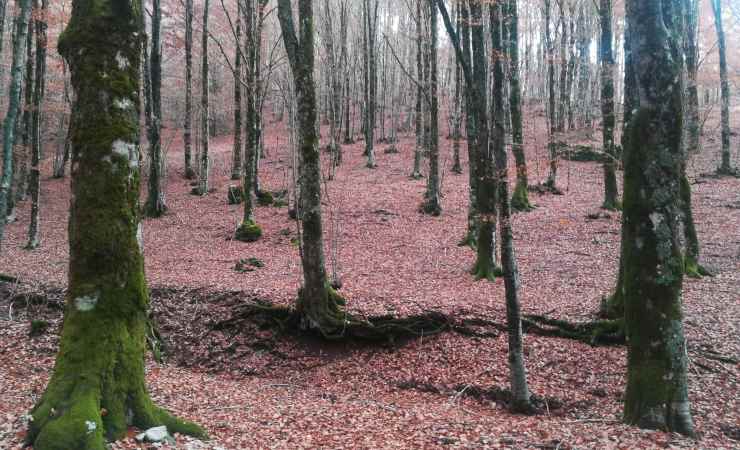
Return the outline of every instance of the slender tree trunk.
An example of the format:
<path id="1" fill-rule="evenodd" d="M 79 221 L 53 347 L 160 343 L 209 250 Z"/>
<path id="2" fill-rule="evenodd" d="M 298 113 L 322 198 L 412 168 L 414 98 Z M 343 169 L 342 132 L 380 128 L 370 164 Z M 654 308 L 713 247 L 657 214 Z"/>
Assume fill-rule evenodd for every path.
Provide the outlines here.
<path id="1" fill-rule="evenodd" d="M 19 0 L 12 60 L 11 77 L 9 88 L 8 110 L 3 123 L 3 170 L 0 179 L 0 247 L 3 241 L 6 219 L 10 212 L 8 206 L 11 194 L 11 187 L 13 180 L 13 150 L 15 139 L 16 123 L 21 110 L 21 90 L 23 78 L 23 68 L 25 64 L 27 37 L 29 26 L 31 7 L 31 0 Z"/>
<path id="2" fill-rule="evenodd" d="M 211 128 L 210 123 L 211 119 L 209 94 L 211 89 L 210 82 L 210 74 L 208 52 L 208 42 L 209 30 L 208 25 L 210 5 L 210 0 L 205 0 L 202 27 L 202 44 L 201 81 L 202 85 L 201 90 L 201 144 L 198 179 L 198 184 L 193 193 L 197 195 L 207 195 L 209 191 L 209 173 L 210 167 L 209 144 L 209 140 Z"/>
<path id="3" fill-rule="evenodd" d="M 435 216 L 440 215 L 442 211 L 440 197 L 439 151 L 438 97 L 438 70 L 437 65 L 438 37 L 438 15 L 434 0 L 427 0 L 430 19 L 430 34 L 429 57 L 430 61 L 429 70 L 429 126 L 429 175 L 427 189 L 422 207 L 422 212 Z"/>
<path id="4" fill-rule="evenodd" d="M 556 125 L 556 131 L 561 133 L 565 131 L 567 107 L 568 98 L 570 94 L 567 90 L 568 60 L 568 23 L 565 12 L 563 8 L 562 1 L 557 3 L 559 4 L 561 30 L 560 57 L 559 94 L 559 98 Z"/>
<path id="5" fill-rule="evenodd" d="M 616 175 L 616 165 L 617 157 L 614 144 L 615 115 L 614 108 L 614 61 L 612 49 L 612 0 L 601 0 L 600 6 L 601 42 L 600 48 L 601 72 L 601 106 L 603 123 L 602 128 L 602 141 L 606 158 L 603 165 L 604 177 L 604 201 L 602 207 L 608 210 L 620 209 L 621 205 L 618 198 L 618 189 Z"/>
<path id="6" fill-rule="evenodd" d="M 284 43 L 292 71 L 297 97 L 300 158 L 300 215 L 303 228 L 303 244 L 301 255 L 303 269 L 304 283 L 299 295 L 297 308 L 303 319 L 303 325 L 308 328 L 315 329 L 325 336 L 331 336 L 341 333 L 346 323 L 346 316 L 341 307 L 343 300 L 329 287 L 324 260 L 322 219 L 321 208 L 321 181 L 319 141 L 315 125 L 317 114 L 316 96 L 313 77 L 314 65 L 314 49 L 313 0 L 299 0 L 298 10 L 300 19 L 299 35 L 296 35 L 290 0 L 278 0 L 278 14 Z"/>
<path id="7" fill-rule="evenodd" d="M 365 89 L 366 93 L 366 100 L 365 125 L 364 129 L 365 135 L 365 154 L 367 157 L 367 168 L 375 168 L 377 165 L 375 160 L 374 145 L 374 133 L 376 118 L 375 119 L 377 104 L 377 72 L 376 53 L 378 9 L 379 4 L 377 0 L 372 4 L 371 0 L 364 0 L 363 3 L 365 24 L 365 40 L 366 46 L 365 50 L 366 54 L 367 64 L 366 68 L 367 72 L 366 79 L 367 85 Z"/>
<path id="8" fill-rule="evenodd" d="M 692 435 L 693 429 L 688 396 L 686 343 L 682 326 L 681 294 L 684 266 L 677 235 L 681 206 L 681 169 L 683 158 L 681 146 L 682 122 L 682 95 L 680 42 L 675 22 L 679 20 L 678 1 L 656 2 L 628 0 L 626 6 L 627 24 L 632 34 L 631 43 L 632 63 L 640 94 L 637 101 L 637 109 L 628 126 L 629 139 L 625 162 L 623 261 L 624 265 L 625 322 L 628 341 L 628 370 L 624 409 L 624 422 L 646 428 L 662 429 Z"/>
<path id="9" fill-rule="evenodd" d="M 467 229 L 465 238 L 461 241 L 460 245 L 469 245 L 472 249 L 477 249 L 477 242 L 480 226 L 480 219 L 478 207 L 478 181 L 479 177 L 478 148 L 478 122 L 476 106 L 473 96 L 474 87 L 468 76 L 464 71 L 464 66 L 472 67 L 472 61 L 470 39 L 470 11 L 466 2 L 459 3 L 461 24 L 460 29 L 462 34 L 460 38 L 462 50 L 456 54 L 457 60 L 463 67 L 463 74 L 466 81 L 465 86 L 465 93 L 467 146 L 469 166 L 469 197 Z"/>
<path id="10" fill-rule="evenodd" d="M 232 151 L 232 161 L 231 180 L 240 180 L 242 168 L 242 135 L 243 131 L 242 124 L 242 106 L 241 83 L 242 71 L 241 67 L 242 63 L 242 50 L 239 48 L 241 44 L 242 1 L 237 1 L 237 12 L 235 32 L 236 44 L 234 70 L 234 139 Z"/>
<path id="11" fill-rule="evenodd" d="M 164 187 L 164 168 L 166 164 L 162 152 L 161 134 L 162 126 L 162 111 L 161 88 L 162 83 L 161 32 L 160 33 L 162 16 L 161 0 L 153 0 L 152 4 L 151 39 L 151 50 L 149 58 L 151 116 L 148 125 L 148 139 L 150 163 L 148 185 L 148 196 L 144 210 L 147 217 L 159 217 L 165 213 L 167 209 Z"/>
<path id="12" fill-rule="evenodd" d="M 554 135 L 557 130 L 555 103 L 555 79 L 554 56 L 554 45 L 552 42 L 550 26 L 551 18 L 551 0 L 544 0 L 545 8 L 544 14 L 545 16 L 545 43 L 547 66 L 548 104 L 548 147 L 549 169 L 548 177 L 545 185 L 553 189 L 555 188 L 557 175 L 558 163 L 557 146 L 554 139 Z"/>
<path id="13" fill-rule="evenodd" d="M 699 152 L 700 148 L 700 132 L 699 101 L 697 84 L 698 66 L 698 52 L 697 43 L 698 21 L 698 10 L 699 4 L 698 0 L 682 0 L 684 5 L 684 23 L 686 28 L 684 46 L 687 76 L 686 99 L 686 106 L 687 152 L 689 156 Z"/>
<path id="14" fill-rule="evenodd" d="M 185 85 L 185 113 L 183 137 L 184 147 L 184 174 L 187 179 L 194 179 L 196 175 L 192 165 L 192 125 L 193 107 L 192 92 L 193 78 L 192 74 L 193 46 L 193 0 L 185 0 L 185 76 L 186 80 Z"/>
<path id="15" fill-rule="evenodd" d="M 414 157 L 413 170 L 411 176 L 412 179 L 419 179 L 423 177 L 421 170 L 421 161 L 424 144 L 424 140 L 423 119 L 424 109 L 422 97 L 424 95 L 421 81 L 423 78 L 423 36 L 422 13 L 422 0 L 416 0 L 416 70 L 417 78 L 420 82 L 416 88 L 415 123 L 415 129 L 416 143 L 414 151 Z"/>
<path id="16" fill-rule="evenodd" d="M 68 61 L 75 90 L 72 179 L 72 196 L 69 225 L 69 282 L 63 329 L 54 371 L 44 394 L 31 412 L 27 442 L 38 450 L 105 450 L 107 441 L 122 438 L 130 425 L 143 429 L 164 424 L 171 431 L 205 437 L 205 433 L 196 425 L 179 420 L 154 405 L 146 389 L 144 366 L 145 338 L 149 325 L 147 316 L 149 303 L 142 253 L 142 231 L 138 213 L 139 163 L 139 81 L 141 61 L 140 11 L 138 2 L 75 1 L 72 18 L 59 43 L 59 51 Z M 105 77 L 96 76 L 104 69 Z"/>
<path id="17" fill-rule="evenodd" d="M 508 0 L 506 4 L 505 23 L 505 34 L 508 38 L 509 70 L 509 100 L 512 136 L 512 152 L 515 159 L 517 170 L 517 181 L 511 201 L 511 208 L 516 211 L 528 211 L 533 209 L 528 197 L 528 176 L 526 158 L 524 151 L 520 80 L 519 69 L 519 44 L 518 9 L 517 0 Z"/>
<path id="18" fill-rule="evenodd" d="M 20 127 L 20 144 L 15 147 L 17 161 L 14 188 L 14 205 L 26 200 L 28 192 L 29 167 L 28 166 L 32 143 L 32 121 L 33 83 L 35 58 L 34 53 L 35 48 L 34 43 L 34 37 L 35 31 L 34 22 L 31 18 L 28 25 L 29 30 L 26 35 L 26 47 L 25 76 L 23 80 L 23 93 L 24 101 L 22 114 L 18 123 Z"/>
<path id="19" fill-rule="evenodd" d="M 503 64 L 504 47 L 501 35 L 502 7 L 501 3 L 496 3 L 491 6 L 493 70 L 494 115 L 493 120 L 493 150 L 495 157 L 499 191 L 498 196 L 501 215 L 500 225 L 501 257 L 506 300 L 510 379 L 510 385 L 512 396 L 511 409 L 516 412 L 530 412 L 532 408 L 525 370 L 523 351 L 523 343 L 519 294 L 518 270 L 514 250 L 513 235 L 508 188 L 508 166 L 505 145 L 504 62 Z"/>
<path id="20" fill-rule="evenodd" d="M 47 32 L 47 24 L 48 0 L 41 0 L 40 11 L 38 0 L 34 0 L 34 7 L 39 17 L 35 17 L 36 47 L 35 73 L 33 91 L 32 130 L 32 146 L 30 178 L 29 184 L 32 204 L 31 209 L 31 215 L 29 227 L 27 249 L 36 249 L 40 243 L 39 229 L 40 215 L 40 195 L 41 187 L 40 164 L 42 151 L 41 120 L 42 105 L 45 92 Z"/>
<path id="21" fill-rule="evenodd" d="M 719 57 L 721 100 L 721 139 L 722 143 L 721 154 L 721 163 L 717 173 L 730 175 L 735 174 L 735 170 L 731 165 L 730 138 L 731 137 L 729 111 L 730 93 L 728 75 L 725 38 L 722 21 L 722 4 L 721 0 L 711 0 L 711 4 L 713 9 L 714 14 L 717 37 Z"/>

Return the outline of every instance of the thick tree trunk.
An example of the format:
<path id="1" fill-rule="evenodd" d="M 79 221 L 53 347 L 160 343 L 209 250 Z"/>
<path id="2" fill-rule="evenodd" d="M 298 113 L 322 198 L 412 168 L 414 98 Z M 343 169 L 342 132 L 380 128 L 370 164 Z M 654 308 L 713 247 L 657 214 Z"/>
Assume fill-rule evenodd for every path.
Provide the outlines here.
<path id="1" fill-rule="evenodd" d="M 523 353 L 523 343 L 518 288 L 519 290 L 518 271 L 514 249 L 512 224 L 508 188 L 508 166 L 505 142 L 504 74 L 503 63 L 504 48 L 501 36 L 502 6 L 499 2 L 491 6 L 493 70 L 494 115 L 493 120 L 493 150 L 495 157 L 499 191 L 498 196 L 501 215 L 500 226 L 501 254 L 506 300 L 510 379 L 510 385 L 512 396 L 511 409 L 516 412 L 530 412 L 532 408 L 526 377 Z"/>
<path id="2" fill-rule="evenodd" d="M 11 187 L 13 180 L 13 150 L 15 139 L 16 124 L 21 110 L 21 90 L 23 78 L 23 69 L 25 62 L 27 41 L 26 36 L 29 26 L 31 7 L 31 0 L 20 0 L 16 25 L 11 71 L 11 78 L 9 88 L 8 110 L 3 123 L 3 170 L 0 179 L 0 247 L 2 244 L 7 217 L 11 211 L 8 206 L 12 196 Z"/>
<path id="3" fill-rule="evenodd" d="M 614 61 L 612 47 L 612 0 L 601 0 L 600 6 L 601 40 L 600 50 L 601 78 L 602 141 L 604 150 L 607 156 L 603 164 L 604 178 L 604 200 L 602 208 L 609 210 L 616 210 L 621 208 L 618 196 L 618 190 L 616 174 L 616 167 L 617 157 L 614 142 L 615 114 L 614 109 Z"/>
<path id="4" fill-rule="evenodd" d="M 149 67 L 150 99 L 151 116 L 148 125 L 148 138 L 150 162 L 148 184 L 148 195 L 144 210 L 147 217 L 161 217 L 167 209 L 164 187 L 164 168 L 166 163 L 163 159 L 161 138 L 162 122 L 162 111 L 161 88 L 162 83 L 161 30 L 162 15 L 161 0 L 153 0 L 152 6 L 151 37 L 151 51 L 149 57 Z"/>
<path id="5" fill-rule="evenodd" d="M 693 431 L 687 388 L 687 355 L 682 322 L 681 293 L 684 267 L 678 237 L 678 222 L 681 212 L 681 184 L 683 156 L 681 145 L 683 111 L 682 106 L 681 59 L 678 33 L 671 29 L 678 19 L 677 2 L 647 2 L 640 0 L 627 0 L 627 24 L 631 34 L 631 59 L 639 93 L 635 113 L 628 126 L 629 137 L 625 160 L 623 261 L 624 267 L 625 322 L 628 341 L 628 371 L 624 410 L 624 422 L 646 428 L 664 429 L 690 435 Z"/>
<path id="6" fill-rule="evenodd" d="M 301 217 L 303 228 L 303 247 L 301 253 L 304 281 L 298 300 L 297 309 L 303 318 L 304 326 L 318 331 L 325 336 L 334 336 L 341 333 L 346 322 L 346 316 L 341 307 L 343 302 L 329 286 L 324 261 L 322 217 L 321 210 L 321 181 L 319 139 L 315 125 L 317 114 L 316 95 L 313 77 L 314 65 L 313 0 L 299 0 L 300 32 L 296 35 L 290 0 L 278 0 L 278 14 L 284 43 L 292 71 L 297 96 L 300 156 L 300 192 L 299 196 Z"/>
<path id="7" fill-rule="evenodd" d="M 184 147 L 184 174 L 187 179 L 194 179 L 196 175 L 192 165 L 192 127 L 193 105 L 192 92 L 193 78 L 192 74 L 193 46 L 193 17 L 194 13 L 193 0 L 185 0 L 185 81 L 185 113 L 183 137 Z"/>
<path id="8" fill-rule="evenodd" d="M 528 197 L 528 176 L 526 159 L 523 142 L 523 125 L 521 101 L 521 92 L 519 70 L 519 44 L 518 9 L 517 0 L 507 0 L 504 19 L 505 35 L 509 39 L 507 43 L 509 59 L 509 102 L 511 121 L 512 143 L 512 152 L 515 159 L 517 171 L 517 181 L 511 201 L 511 208 L 516 211 L 528 211 L 533 209 Z"/>
<path id="9" fill-rule="evenodd" d="M 731 134 L 729 112 L 730 93 L 728 75 L 725 38 L 722 21 L 722 4 L 721 0 L 710 0 L 714 12 L 715 24 L 719 57 L 721 100 L 721 163 L 717 173 L 724 174 L 735 174 L 735 170 L 731 165 L 730 139 Z"/>
<path id="10" fill-rule="evenodd" d="M 29 224 L 27 249 L 36 249 L 40 243 L 40 223 L 40 195 L 41 187 L 40 164 L 42 152 L 41 119 L 42 105 L 45 92 L 47 41 L 47 22 L 48 0 L 42 0 L 40 6 L 38 0 L 34 0 L 34 9 L 38 11 L 35 20 L 35 31 L 36 35 L 35 70 L 33 93 L 32 127 L 31 164 L 29 186 L 31 197 L 31 215 Z"/>
<path id="11" fill-rule="evenodd" d="M 141 59 L 140 12 L 138 2 L 86 1 L 77 0 L 68 27 L 59 43 L 59 49 L 69 63 L 75 91 L 72 180 L 72 199 L 69 226 L 70 252 L 69 281 L 63 330 L 54 371 L 44 394 L 33 410 L 27 440 L 36 450 L 105 450 L 105 440 L 123 437 L 131 424 L 142 429 L 165 424 L 169 431 L 203 436 L 204 432 L 196 425 L 178 420 L 154 405 L 146 390 L 144 371 L 145 338 L 148 327 L 148 294 L 144 274 L 138 206 L 139 170 L 139 80 Z"/>

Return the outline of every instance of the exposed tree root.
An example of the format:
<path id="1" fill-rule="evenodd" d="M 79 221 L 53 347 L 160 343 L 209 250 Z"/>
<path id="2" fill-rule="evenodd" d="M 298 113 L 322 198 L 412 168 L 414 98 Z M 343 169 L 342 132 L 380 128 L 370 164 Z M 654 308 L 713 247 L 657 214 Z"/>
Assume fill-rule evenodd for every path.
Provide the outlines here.
<path id="1" fill-rule="evenodd" d="M 609 320 L 599 320 L 581 323 L 573 323 L 563 320 L 549 318 L 539 315 L 525 315 L 522 320 L 522 325 L 524 332 L 547 336 L 559 337 L 577 340 L 592 345 L 620 345 L 625 343 L 624 324 L 623 319 Z"/>

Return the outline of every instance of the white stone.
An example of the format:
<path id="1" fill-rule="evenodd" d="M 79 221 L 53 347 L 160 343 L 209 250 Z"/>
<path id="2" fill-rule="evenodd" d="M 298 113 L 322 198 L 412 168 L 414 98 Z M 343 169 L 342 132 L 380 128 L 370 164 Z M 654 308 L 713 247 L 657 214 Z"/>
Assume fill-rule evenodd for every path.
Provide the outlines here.
<path id="1" fill-rule="evenodd" d="M 156 443 L 161 442 L 167 442 L 174 443 L 175 441 L 173 437 L 169 433 L 166 426 L 161 426 L 155 427 L 149 429 L 144 432 L 137 435 L 136 440 Z"/>
<path id="2" fill-rule="evenodd" d="M 96 293 L 92 295 L 81 296 L 74 299 L 75 306 L 79 311 L 86 312 L 90 311 L 94 309 L 99 299 L 99 293 Z"/>

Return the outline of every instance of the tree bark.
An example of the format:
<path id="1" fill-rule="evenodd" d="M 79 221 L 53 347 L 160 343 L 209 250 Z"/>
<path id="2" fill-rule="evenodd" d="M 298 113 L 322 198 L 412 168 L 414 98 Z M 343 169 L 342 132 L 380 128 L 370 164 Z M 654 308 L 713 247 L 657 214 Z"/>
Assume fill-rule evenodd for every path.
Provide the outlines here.
<path id="1" fill-rule="evenodd" d="M 179 420 L 154 405 L 147 392 L 144 373 L 145 338 L 148 328 L 148 298 L 141 245 L 142 231 L 138 213 L 139 163 L 139 81 L 141 61 L 140 11 L 138 2 L 127 2 L 76 0 L 71 20 L 59 43 L 59 51 L 68 61 L 76 94 L 73 118 L 72 197 L 69 226 L 70 256 L 67 304 L 59 349 L 53 374 L 43 396 L 33 409 L 27 440 L 37 450 L 105 450 L 105 439 L 122 438 L 130 425 L 143 429 L 165 424 L 169 430 L 204 437 L 205 433 L 196 425 Z"/>
<path id="2" fill-rule="evenodd" d="M 193 0 L 185 0 L 185 79 L 185 113 L 183 137 L 184 147 L 184 174 L 186 179 L 194 179 L 196 175 L 192 165 L 192 100 L 192 91 L 193 79 L 192 75 L 193 45 L 193 14 L 194 16 Z"/>
<path id="3" fill-rule="evenodd" d="M 23 67 L 25 63 L 27 39 L 31 8 L 31 0 L 20 0 L 17 19 L 11 69 L 11 77 L 8 92 L 9 92 L 8 111 L 3 122 L 3 169 L 0 181 L 0 246 L 2 245 L 7 217 L 10 213 L 9 202 L 11 195 L 11 187 L 13 180 L 13 150 L 15 139 L 16 123 L 21 110 L 21 91 L 23 76 Z"/>
<path id="4" fill-rule="evenodd" d="M 424 213 L 439 217 L 442 211 L 440 196 L 439 151 L 438 96 L 438 70 L 437 66 L 438 38 L 438 21 L 437 10 L 433 0 L 428 0 L 427 8 L 430 15 L 430 34 L 429 57 L 430 61 L 429 68 L 429 147 L 429 175 L 425 199 L 421 208 Z"/>
<path id="5" fill-rule="evenodd" d="M 719 57 L 721 100 L 721 163 L 717 173 L 731 175 L 735 175 L 735 170 L 731 165 L 730 139 L 731 134 L 730 127 L 729 108 L 730 96 L 726 52 L 726 44 L 722 21 L 722 4 L 721 0 L 711 0 L 710 2 L 713 8 L 717 38 L 717 42 Z"/>
<path id="6" fill-rule="evenodd" d="M 211 130 L 210 99 L 209 99 L 211 87 L 209 82 L 210 78 L 209 60 L 208 53 L 208 44 L 209 30 L 208 26 L 210 5 L 210 0 L 205 0 L 202 27 L 202 43 L 201 50 L 202 54 L 201 71 L 201 135 L 201 145 L 198 178 L 198 184 L 193 193 L 197 195 L 207 195 L 209 191 L 209 172 L 210 168 L 209 143 L 209 139 Z"/>
<path id="7" fill-rule="evenodd" d="M 150 87 L 151 116 L 148 125 L 148 138 L 150 165 L 148 184 L 148 195 L 144 210 L 147 217 L 161 217 L 167 209 L 164 187 L 164 168 L 166 163 L 163 158 L 161 138 L 162 122 L 162 101 L 161 96 L 162 74 L 161 26 L 162 16 L 161 0 L 152 0 L 151 41 L 151 49 L 149 57 L 149 67 L 150 75 L 149 79 Z"/>
<path id="8" fill-rule="evenodd" d="M 681 213 L 682 117 L 682 95 L 680 43 L 674 21 L 678 20 L 677 0 L 662 2 L 628 0 L 626 4 L 627 25 L 632 35 L 630 42 L 631 62 L 637 82 L 638 95 L 635 112 L 627 128 L 629 136 L 625 159 L 624 214 L 623 223 L 625 322 L 628 341 L 628 369 L 624 411 L 624 422 L 646 428 L 662 429 L 692 435 L 693 431 L 687 388 L 687 356 L 682 321 L 681 294 L 684 266 L 678 239 L 678 221 Z"/>
<path id="9" fill-rule="evenodd" d="M 40 217 L 40 195 L 41 187 L 40 164 L 42 152 L 41 119 L 42 105 L 45 92 L 47 41 L 47 24 L 48 0 L 42 0 L 40 6 L 38 0 L 34 0 L 34 8 L 37 12 L 37 16 L 34 21 L 36 38 L 35 67 L 35 72 L 33 88 L 33 106 L 31 122 L 32 126 L 31 165 L 30 172 L 29 189 L 31 196 L 31 215 L 29 224 L 27 249 L 36 249 L 40 244 L 40 231 L 39 227 Z"/>
<path id="10" fill-rule="evenodd" d="M 242 91 L 241 87 L 242 67 L 242 51 L 239 47 L 241 46 L 242 14 L 242 2 L 237 0 L 237 13 L 235 31 L 235 44 L 236 48 L 235 52 L 234 73 L 234 138 L 232 152 L 232 161 L 231 180 L 240 180 L 242 176 L 242 136 L 243 132 L 242 121 Z"/>
<path id="11" fill-rule="evenodd" d="M 604 200 L 602 208 L 609 210 L 617 210 L 622 208 L 618 198 L 618 190 L 616 174 L 616 165 L 617 157 L 614 144 L 615 115 L 614 108 L 614 60 L 612 48 L 612 0 L 601 0 L 600 4 L 601 42 L 600 48 L 601 76 L 601 107 L 603 124 L 602 125 L 602 138 L 603 146 L 606 157 L 603 164 L 604 180 Z"/>

